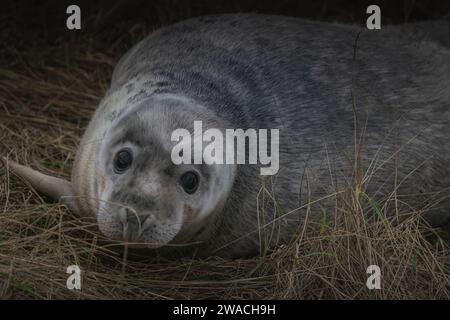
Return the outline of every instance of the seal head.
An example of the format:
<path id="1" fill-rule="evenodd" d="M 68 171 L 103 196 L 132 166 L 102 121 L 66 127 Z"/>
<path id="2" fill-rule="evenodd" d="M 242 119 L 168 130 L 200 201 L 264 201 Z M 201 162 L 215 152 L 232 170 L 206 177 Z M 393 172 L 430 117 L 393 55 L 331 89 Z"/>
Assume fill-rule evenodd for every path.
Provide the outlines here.
<path id="1" fill-rule="evenodd" d="M 232 187 L 234 176 L 233 166 L 221 164 L 212 165 L 200 164 L 196 165 L 183 164 L 175 165 L 170 157 L 175 143 L 171 140 L 172 132 L 180 128 L 186 129 L 191 133 L 194 120 L 202 119 L 207 126 L 216 127 L 221 123 L 209 112 L 199 113 L 199 106 L 191 106 L 190 102 L 168 99 L 147 99 L 119 117 L 110 128 L 101 145 L 97 159 L 97 168 L 101 168 L 92 182 L 96 187 L 96 195 L 99 200 L 96 212 L 99 228 L 109 239 L 124 240 L 150 247 L 159 247 L 172 241 L 186 243 L 186 241 L 199 241 L 199 231 L 204 238 L 209 228 L 204 228 L 206 224 L 210 225 L 215 216 L 225 202 Z"/>

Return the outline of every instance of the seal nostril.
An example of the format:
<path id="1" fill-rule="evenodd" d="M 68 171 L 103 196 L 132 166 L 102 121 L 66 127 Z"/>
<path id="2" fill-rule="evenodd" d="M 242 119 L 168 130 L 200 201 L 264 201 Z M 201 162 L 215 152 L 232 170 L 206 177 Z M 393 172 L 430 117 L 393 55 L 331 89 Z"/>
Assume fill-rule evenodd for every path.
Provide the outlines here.
<path id="1" fill-rule="evenodd" d="M 146 215 L 144 216 L 140 216 L 140 220 L 142 225 L 148 220 L 149 216 L 150 215 Z"/>
<path id="2" fill-rule="evenodd" d="M 123 227 L 126 223 L 127 223 L 128 219 L 127 209 L 123 210 L 120 210 L 119 215 L 119 220 Z"/>
<path id="3" fill-rule="evenodd" d="M 123 236 L 123 240 L 125 241 L 129 241 L 130 239 L 130 234 L 129 225 L 128 223 L 124 223 L 123 226 L 123 230 L 122 232 Z"/>

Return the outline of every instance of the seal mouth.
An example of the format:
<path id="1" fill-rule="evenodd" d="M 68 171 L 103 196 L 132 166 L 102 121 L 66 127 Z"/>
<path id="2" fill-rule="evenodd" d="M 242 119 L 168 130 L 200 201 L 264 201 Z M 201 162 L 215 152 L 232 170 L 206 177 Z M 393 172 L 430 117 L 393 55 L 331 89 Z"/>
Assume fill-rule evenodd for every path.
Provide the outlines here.
<path id="1" fill-rule="evenodd" d="M 179 232 L 181 223 L 167 219 L 162 220 L 157 218 L 158 212 L 148 211 L 139 212 L 129 207 L 123 207 L 117 211 L 108 213 L 109 210 L 101 210 L 97 217 L 99 229 L 105 236 L 112 240 L 125 242 L 132 247 L 158 248 L 167 245 L 176 237 Z"/>
<path id="2" fill-rule="evenodd" d="M 166 244 L 161 241 L 154 242 L 150 243 L 145 241 L 145 233 L 153 227 L 154 229 L 157 222 L 154 217 L 152 217 L 149 215 L 145 215 L 145 216 L 134 219 L 130 221 L 130 219 L 125 219 L 124 221 L 121 217 L 121 221 L 123 229 L 123 240 L 129 243 L 135 244 L 140 246 L 144 246 L 150 248 L 156 248 Z"/>
<path id="3" fill-rule="evenodd" d="M 124 241 L 131 242 L 140 242 L 141 239 L 144 233 L 150 226 L 150 224 L 154 222 L 154 219 L 151 219 L 148 215 L 141 218 L 139 216 L 136 220 L 137 222 L 127 220 L 126 217 L 124 220 L 121 215 L 121 221 L 123 228 L 123 235 Z M 134 226 L 135 223 L 138 226 Z"/>

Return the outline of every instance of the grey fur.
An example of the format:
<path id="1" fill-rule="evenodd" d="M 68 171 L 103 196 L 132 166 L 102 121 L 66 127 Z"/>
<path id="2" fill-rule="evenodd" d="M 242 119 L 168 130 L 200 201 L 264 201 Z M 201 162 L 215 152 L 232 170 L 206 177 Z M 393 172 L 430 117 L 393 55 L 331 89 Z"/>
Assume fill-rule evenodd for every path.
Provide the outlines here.
<path id="1" fill-rule="evenodd" d="M 354 26 L 309 21 L 301 19 L 275 16 L 237 14 L 194 18 L 156 31 L 129 51 L 115 68 L 110 90 L 98 110 L 88 131 L 87 137 L 100 125 L 105 127 L 102 146 L 109 145 L 112 134 L 124 139 L 143 138 L 141 142 L 149 153 L 132 175 L 117 183 L 115 199 L 135 205 L 139 208 L 155 206 L 154 199 L 142 199 L 139 188 L 132 184 L 156 168 L 159 173 L 170 166 L 167 150 L 163 151 L 158 141 L 152 139 L 159 134 L 167 140 L 170 130 L 200 120 L 222 128 L 280 128 L 280 170 L 277 176 L 262 178 L 256 166 L 238 165 L 234 182 L 225 202 L 206 223 L 207 235 L 199 239 L 203 243 L 192 246 L 202 255 L 242 256 L 256 254 L 264 245 L 288 242 L 305 219 L 305 209 L 298 209 L 310 199 L 315 200 L 343 189 L 352 177 L 354 122 L 352 91 L 355 100 L 358 129 L 365 129 L 361 163 L 366 169 L 374 158 L 377 169 L 372 175 L 367 193 L 378 199 L 398 188 L 398 195 L 420 194 L 407 199 L 419 206 L 426 192 L 441 192 L 442 203 L 428 214 L 432 224 L 441 225 L 448 220 L 450 203 L 450 148 L 450 21 L 445 20 L 400 26 L 384 26 L 377 32 Z M 262 183 L 274 192 L 279 205 L 287 215 L 277 221 L 274 236 L 268 241 L 261 240 L 261 234 L 272 234 L 274 210 L 270 201 L 263 204 L 264 210 L 257 210 L 257 199 Z M 171 209 L 160 209 L 171 204 L 176 186 L 167 189 L 167 184 L 175 184 L 172 174 L 158 176 L 162 190 L 169 193 L 156 200 L 161 226 Z M 111 129 L 108 125 L 123 119 L 125 111 L 137 107 L 146 114 L 144 122 L 135 119 Z M 175 107 L 164 95 L 182 97 L 190 100 Z M 317 203 L 312 205 L 311 220 L 320 219 L 321 211 Z M 217 179 L 210 184 L 220 185 L 220 175 L 211 174 Z M 114 95 L 122 97 L 121 106 L 117 105 Z M 258 230 L 265 222 L 269 226 Z M 83 146 L 90 142 L 85 137 Z"/>

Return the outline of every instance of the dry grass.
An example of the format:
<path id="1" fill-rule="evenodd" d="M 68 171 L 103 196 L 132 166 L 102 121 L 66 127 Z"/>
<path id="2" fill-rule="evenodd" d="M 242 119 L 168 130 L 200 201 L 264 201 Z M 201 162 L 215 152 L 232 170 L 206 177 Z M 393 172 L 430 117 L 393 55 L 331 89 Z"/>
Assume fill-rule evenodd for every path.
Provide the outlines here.
<path id="1" fill-rule="evenodd" d="M 301 227 L 296 242 L 251 259 L 225 260 L 219 258 L 147 261 L 141 257 L 130 255 L 127 259 L 98 233 L 94 220 L 76 218 L 64 207 L 57 204 L 48 204 L 3 166 L 0 177 L 0 298 L 13 298 L 108 298 L 169 298 L 204 299 L 208 298 L 305 299 L 319 298 L 344 299 L 392 299 L 431 298 L 448 299 L 450 295 L 450 253 L 446 243 L 421 221 L 421 212 L 411 210 L 410 217 L 399 224 L 393 224 L 384 218 L 383 208 L 390 208 L 395 196 L 382 203 L 376 203 L 359 191 L 361 186 L 351 187 L 334 196 L 334 219 L 313 230 Z M 4 46 L 0 62 L 0 153 L 45 172 L 65 177 L 69 175 L 79 139 L 93 111 L 107 88 L 112 69 L 122 50 L 118 44 L 107 50 L 95 48 L 94 41 L 79 42 L 58 40 L 44 46 L 37 40 L 33 47 L 18 40 L 13 45 Z M 66 288 L 66 266 L 77 264 L 82 268 L 82 291 L 71 291 Z M 366 285 L 366 267 L 372 264 L 380 265 L 382 272 L 382 290 L 367 290 Z M 129 43 L 135 42 L 147 32 L 136 25 L 123 34 Z M 118 38 L 116 43 L 120 44 L 123 38 Z"/>

